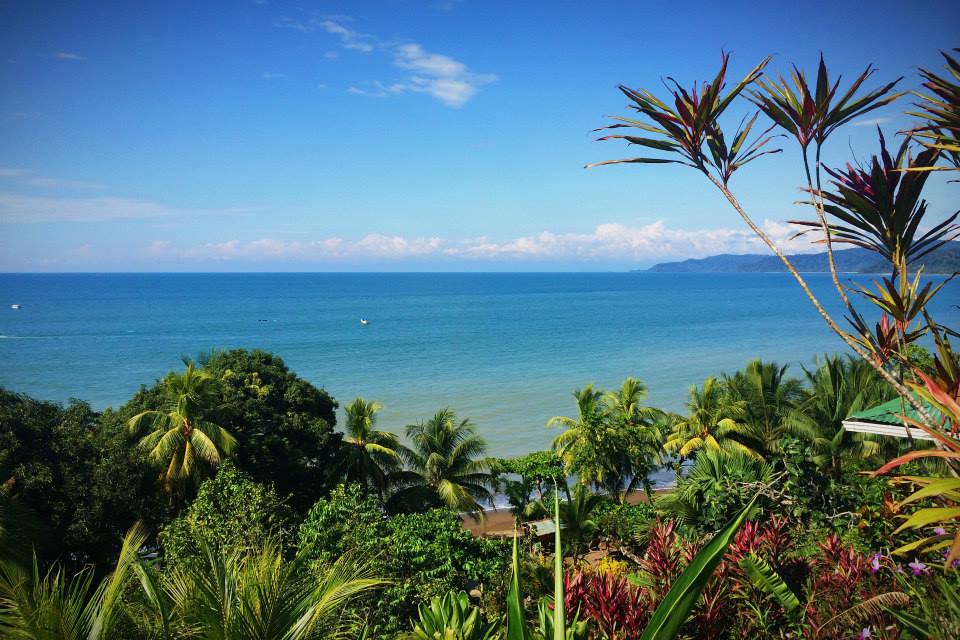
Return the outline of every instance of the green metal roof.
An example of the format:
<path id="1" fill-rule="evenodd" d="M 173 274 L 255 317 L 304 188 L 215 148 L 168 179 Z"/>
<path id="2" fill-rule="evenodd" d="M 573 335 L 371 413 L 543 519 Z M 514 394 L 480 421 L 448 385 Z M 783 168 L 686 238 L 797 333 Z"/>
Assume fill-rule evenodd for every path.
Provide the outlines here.
<path id="1" fill-rule="evenodd" d="M 917 412 L 912 406 L 898 397 L 880 405 L 850 415 L 846 420 L 865 422 L 872 422 L 892 425 L 903 426 L 903 421 L 900 416 L 904 415 L 914 420 L 918 420 Z M 935 419 L 940 416 L 939 412 L 923 401 L 924 406 Z M 914 396 L 915 399 L 920 400 Z"/>
<path id="2" fill-rule="evenodd" d="M 843 425 L 847 431 L 897 437 L 907 437 L 907 431 L 904 427 L 901 416 L 905 415 L 911 419 L 918 420 L 917 412 L 906 402 L 902 402 L 899 397 L 880 405 L 853 414 L 843 421 Z M 916 439 L 933 439 L 931 435 L 919 428 L 909 427 L 909 435 Z M 935 419 L 940 417 L 940 413 L 934 409 L 927 403 L 922 403 Z"/>

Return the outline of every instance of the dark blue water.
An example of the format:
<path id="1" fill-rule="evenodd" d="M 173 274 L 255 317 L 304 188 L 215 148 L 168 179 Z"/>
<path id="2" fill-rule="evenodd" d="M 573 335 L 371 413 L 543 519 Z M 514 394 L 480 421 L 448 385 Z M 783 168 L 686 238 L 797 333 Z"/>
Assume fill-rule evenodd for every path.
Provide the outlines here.
<path id="1" fill-rule="evenodd" d="M 99 408 L 122 403 L 142 384 L 149 384 L 188 357 L 214 348 L 257 347 L 280 354 L 295 372 L 332 393 L 343 405 L 358 394 L 383 402 L 381 427 L 396 430 L 447 405 L 473 420 L 499 456 L 545 447 L 556 432 L 544 426 L 550 416 L 573 412 L 572 390 L 589 382 L 609 388 L 631 375 L 647 382 L 652 405 L 681 410 L 689 385 L 758 357 L 799 365 L 810 363 L 815 354 L 840 350 L 843 344 L 830 333 L 791 279 L 786 274 L 610 274 L 7 274 L 0 277 L 0 386 L 49 400 L 84 399 Z M 941 323 L 959 325 L 960 284 L 950 283 L 933 308 Z M 825 300 L 832 289 L 827 276 L 811 275 L 811 285 Z"/>

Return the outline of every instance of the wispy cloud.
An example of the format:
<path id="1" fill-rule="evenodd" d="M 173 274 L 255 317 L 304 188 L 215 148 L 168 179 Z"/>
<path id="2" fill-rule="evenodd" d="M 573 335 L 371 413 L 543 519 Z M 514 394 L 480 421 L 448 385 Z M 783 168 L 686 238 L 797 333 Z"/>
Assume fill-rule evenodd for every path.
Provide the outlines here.
<path id="1" fill-rule="evenodd" d="M 286 73 L 269 72 L 265 72 L 261 74 L 261 78 L 268 81 L 275 80 L 285 79 L 288 77 Z"/>
<path id="2" fill-rule="evenodd" d="M 0 168 L 0 179 L 13 180 L 16 184 L 41 188 L 52 189 L 101 189 L 106 188 L 102 185 L 84 181 L 55 178 L 39 175 L 30 170 L 18 168 Z"/>
<path id="3" fill-rule="evenodd" d="M 54 54 L 55 59 L 64 60 L 81 61 L 86 60 L 86 57 L 72 52 L 65 52 L 61 51 Z"/>
<path id="4" fill-rule="evenodd" d="M 288 240 L 265 238 L 244 242 L 236 239 L 178 248 L 166 240 L 157 240 L 146 249 L 152 257 L 196 260 L 243 261 L 281 260 L 304 263 L 329 263 L 370 260 L 400 261 L 426 259 L 493 263 L 504 260 L 537 263 L 564 261 L 568 262 L 647 261 L 681 257 L 700 257 L 722 253 L 765 252 L 765 247 L 750 231 L 734 229 L 682 230 L 668 228 L 663 221 L 632 228 L 618 223 L 599 224 L 592 232 L 560 234 L 546 231 L 536 235 L 497 241 L 482 237 L 449 242 L 435 236 L 410 238 L 373 233 L 356 240 L 334 237 L 312 240 Z M 764 228 L 783 248 L 792 252 L 819 251 L 807 240 L 791 239 L 794 231 L 787 223 L 765 221 Z"/>
<path id="5" fill-rule="evenodd" d="M 9 192 L 0 192 L 0 223 L 14 223 L 19 224 L 61 222 L 99 222 L 123 219 L 234 213 L 240 213 L 235 209 L 183 209 L 152 201 L 120 197 L 99 197 L 77 198 L 41 197 Z"/>
<path id="6" fill-rule="evenodd" d="M 378 39 L 373 35 L 352 30 L 333 20 L 326 19 L 319 22 L 319 26 L 328 33 L 332 34 L 338 37 L 343 48 L 369 53 L 373 52 L 379 44 Z"/>
<path id="7" fill-rule="evenodd" d="M 400 44 L 383 41 L 375 35 L 358 31 L 344 24 L 349 18 L 330 16 L 308 16 L 299 20 L 285 18 L 275 23 L 277 27 L 290 29 L 304 33 L 319 31 L 335 36 L 341 49 L 369 53 L 379 52 L 390 56 L 395 67 L 405 72 L 403 76 L 392 81 L 370 80 L 355 83 L 347 89 L 350 94 L 380 97 L 410 93 L 424 93 L 451 107 L 461 107 L 474 97 L 481 87 L 495 82 L 498 78 L 494 74 L 473 72 L 466 64 L 447 55 L 427 51 L 423 45 L 414 42 Z M 322 55 L 329 60 L 337 57 L 337 51 L 329 51 Z"/>
<path id="8" fill-rule="evenodd" d="M 886 123 L 890 121 L 890 117 L 877 117 L 875 118 L 864 119 L 853 121 L 850 124 L 853 126 L 875 126 Z"/>

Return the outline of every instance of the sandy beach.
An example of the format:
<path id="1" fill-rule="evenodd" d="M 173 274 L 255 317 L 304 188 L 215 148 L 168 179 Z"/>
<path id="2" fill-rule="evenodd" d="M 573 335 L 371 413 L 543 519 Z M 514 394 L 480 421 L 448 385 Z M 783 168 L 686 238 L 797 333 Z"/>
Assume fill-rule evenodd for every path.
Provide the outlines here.
<path id="1" fill-rule="evenodd" d="M 479 521 L 468 517 L 463 517 L 463 527 L 476 535 L 481 536 L 507 537 L 512 535 L 514 530 L 514 516 L 508 507 L 486 511 L 484 519 Z M 627 502 L 631 504 L 647 503 L 646 494 L 641 490 L 634 490 L 627 495 Z M 671 490 L 668 488 L 661 488 L 653 493 L 661 493 Z"/>

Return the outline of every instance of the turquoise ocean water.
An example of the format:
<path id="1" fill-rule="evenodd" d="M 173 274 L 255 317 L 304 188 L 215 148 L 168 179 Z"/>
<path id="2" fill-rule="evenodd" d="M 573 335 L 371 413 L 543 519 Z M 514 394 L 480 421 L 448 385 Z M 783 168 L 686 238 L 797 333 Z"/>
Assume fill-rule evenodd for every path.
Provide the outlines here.
<path id="1" fill-rule="evenodd" d="M 123 403 L 141 384 L 149 384 L 180 363 L 181 355 L 194 356 L 211 348 L 258 347 L 280 354 L 295 372 L 332 393 L 343 405 L 358 394 L 382 401 L 381 427 L 400 432 L 403 426 L 448 405 L 474 421 L 496 455 L 514 455 L 547 446 L 556 432 L 544 426 L 550 416 L 574 412 L 571 391 L 589 382 L 608 388 L 633 375 L 649 384 L 651 405 L 680 411 L 690 386 L 708 375 L 736 369 L 755 356 L 792 364 L 796 374 L 815 354 L 840 350 L 843 344 L 828 331 L 787 274 L 709 274 L 581 273 L 561 274 L 0 274 L 0 386 L 48 400 L 84 399 L 99 408 Z M 960 284 L 950 283 L 933 308 L 940 322 L 960 326 Z M 810 275 L 811 286 L 826 299 L 831 288 L 827 275 Z"/>

